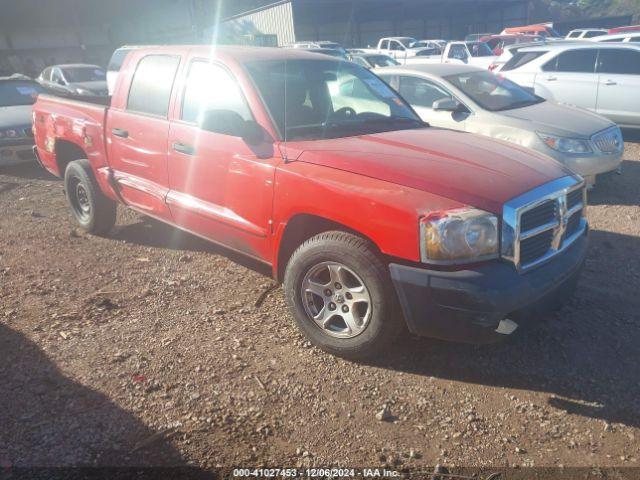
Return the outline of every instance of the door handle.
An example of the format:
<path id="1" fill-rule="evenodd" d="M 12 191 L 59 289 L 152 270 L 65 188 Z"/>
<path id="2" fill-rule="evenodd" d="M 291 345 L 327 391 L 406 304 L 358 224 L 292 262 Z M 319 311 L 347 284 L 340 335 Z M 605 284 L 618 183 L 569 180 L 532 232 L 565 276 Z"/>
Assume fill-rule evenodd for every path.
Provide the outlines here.
<path id="1" fill-rule="evenodd" d="M 117 128 L 113 128 L 115 129 L 112 129 L 112 134 L 119 137 L 124 138 L 128 138 L 129 136 L 129 132 L 126 130 Z"/>
<path id="2" fill-rule="evenodd" d="M 552 81 L 557 81 L 557 77 L 554 76 L 550 76 L 546 78 L 546 80 L 551 82 Z"/>
<path id="3" fill-rule="evenodd" d="M 612 80 L 607 80 L 605 83 L 605 85 L 609 86 L 613 86 L 617 85 L 617 82 L 616 82 Z"/>
<path id="4" fill-rule="evenodd" d="M 196 151 L 194 147 L 181 143 L 177 142 L 172 144 L 172 146 L 175 151 L 186 155 L 194 156 L 196 153 Z"/>

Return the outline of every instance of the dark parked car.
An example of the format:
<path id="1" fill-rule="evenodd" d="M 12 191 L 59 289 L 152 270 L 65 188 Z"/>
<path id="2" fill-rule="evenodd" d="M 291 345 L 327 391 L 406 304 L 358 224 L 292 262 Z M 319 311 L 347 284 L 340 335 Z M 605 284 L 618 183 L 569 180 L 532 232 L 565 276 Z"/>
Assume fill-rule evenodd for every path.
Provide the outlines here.
<path id="1" fill-rule="evenodd" d="M 38 94 L 43 92 L 43 88 L 30 78 L 20 75 L 14 75 L 9 77 L 0 77 L 0 166 L 12 165 L 34 159 L 32 148 L 34 142 L 31 124 L 31 108 L 36 99 Z"/>
<path id="2" fill-rule="evenodd" d="M 101 67 L 96 65 L 82 64 L 67 64 L 47 67 L 36 80 L 49 91 L 57 95 L 68 96 L 97 97 L 108 97 L 108 91 L 106 77 L 106 71 Z"/>

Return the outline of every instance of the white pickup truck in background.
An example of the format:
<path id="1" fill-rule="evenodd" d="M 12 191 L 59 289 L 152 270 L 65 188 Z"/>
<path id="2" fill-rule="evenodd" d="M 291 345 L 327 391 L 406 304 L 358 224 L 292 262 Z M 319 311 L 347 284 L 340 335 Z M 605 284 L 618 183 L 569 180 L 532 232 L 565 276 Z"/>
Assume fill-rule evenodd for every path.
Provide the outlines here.
<path id="1" fill-rule="evenodd" d="M 429 63 L 444 63 L 463 64 L 475 66 L 486 69 L 498 58 L 486 43 L 482 42 L 469 42 L 459 41 L 457 42 L 449 42 L 445 48 L 443 54 L 437 58 L 431 57 L 414 57 L 404 62 L 408 64 Z"/>
<path id="2" fill-rule="evenodd" d="M 437 48 L 412 47 L 417 41 L 410 37 L 387 37 L 379 40 L 378 48 L 362 50 L 367 53 L 375 53 L 388 55 L 394 58 L 401 64 L 448 63 L 466 64 L 488 69 L 491 64 L 498 58 L 487 44 L 483 42 L 467 42 L 463 41 L 449 42 L 442 52 Z"/>
<path id="3" fill-rule="evenodd" d="M 415 57 L 425 57 L 429 58 L 433 56 L 441 57 L 441 51 L 436 47 L 413 47 L 419 41 L 411 37 L 386 37 L 379 40 L 377 47 L 373 49 L 361 49 L 365 53 L 374 53 L 387 55 L 395 59 L 401 63 L 406 63 L 406 60 Z"/>

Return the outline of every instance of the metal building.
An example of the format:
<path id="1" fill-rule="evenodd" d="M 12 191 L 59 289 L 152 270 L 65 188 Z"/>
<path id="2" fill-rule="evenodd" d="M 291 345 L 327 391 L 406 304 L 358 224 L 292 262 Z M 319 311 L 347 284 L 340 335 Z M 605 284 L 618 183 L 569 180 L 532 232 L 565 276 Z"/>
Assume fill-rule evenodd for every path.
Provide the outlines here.
<path id="1" fill-rule="evenodd" d="M 348 47 L 372 45 L 381 37 L 399 35 L 426 38 L 459 39 L 470 33 L 498 32 L 507 27 L 529 23 L 530 0 L 284 0 L 255 8 L 247 12 L 239 13 L 224 20 L 221 28 L 229 37 L 248 35 L 276 38 L 278 45 L 307 40 L 330 40 L 337 41 Z"/>

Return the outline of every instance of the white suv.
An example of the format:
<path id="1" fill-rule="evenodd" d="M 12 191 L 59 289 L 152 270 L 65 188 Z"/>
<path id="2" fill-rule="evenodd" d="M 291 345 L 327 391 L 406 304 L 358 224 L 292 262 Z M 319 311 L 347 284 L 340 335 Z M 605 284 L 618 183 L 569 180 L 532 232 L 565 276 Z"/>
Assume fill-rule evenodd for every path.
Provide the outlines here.
<path id="1" fill-rule="evenodd" d="M 617 43 L 640 43 L 640 31 L 630 31 L 630 32 L 614 34 L 595 37 L 591 40 L 596 42 Z"/>
<path id="2" fill-rule="evenodd" d="M 532 88 L 537 95 L 547 99 L 588 109 L 609 118 L 623 127 L 640 128 L 640 45 L 625 43 L 612 44 L 587 42 L 581 43 L 558 43 L 520 48 L 498 73 L 525 87 Z"/>

